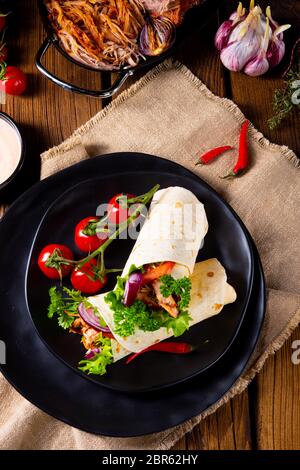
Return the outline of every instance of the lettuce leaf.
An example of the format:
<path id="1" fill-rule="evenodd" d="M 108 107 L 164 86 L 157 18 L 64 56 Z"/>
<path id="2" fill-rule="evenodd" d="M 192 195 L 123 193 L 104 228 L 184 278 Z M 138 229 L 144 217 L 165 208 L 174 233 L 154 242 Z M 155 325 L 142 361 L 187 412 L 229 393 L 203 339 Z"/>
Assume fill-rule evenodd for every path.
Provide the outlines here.
<path id="1" fill-rule="evenodd" d="M 79 369 L 84 372 L 88 374 L 101 375 L 105 375 L 107 366 L 113 362 L 113 357 L 111 343 L 111 339 L 103 337 L 102 334 L 99 334 L 99 338 L 96 345 L 100 346 L 101 352 L 97 354 L 91 359 L 85 359 L 79 362 Z"/>

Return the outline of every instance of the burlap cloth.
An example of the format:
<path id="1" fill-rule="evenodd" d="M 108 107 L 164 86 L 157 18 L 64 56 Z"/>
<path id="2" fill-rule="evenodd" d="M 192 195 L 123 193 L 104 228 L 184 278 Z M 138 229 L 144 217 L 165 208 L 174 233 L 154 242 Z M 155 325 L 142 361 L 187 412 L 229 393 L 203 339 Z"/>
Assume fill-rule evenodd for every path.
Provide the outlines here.
<path id="1" fill-rule="evenodd" d="M 76 162 L 101 154 L 120 151 L 138 151 L 161 156 L 180 163 L 198 174 L 218 191 L 231 205 L 244 221 L 256 243 L 262 259 L 268 290 L 268 300 L 266 318 L 260 341 L 248 369 L 227 394 L 217 403 L 200 415 L 175 428 L 145 437 L 121 439 L 90 435 L 70 427 L 45 414 L 23 398 L 2 378 L 0 382 L 0 445 L 2 449 L 167 449 L 202 420 L 235 395 L 242 392 L 260 369 L 268 356 L 278 350 L 297 325 L 300 318 L 300 195 L 299 162 L 295 154 L 287 148 L 271 144 L 252 125 L 249 132 L 252 166 L 245 175 L 233 181 L 225 181 L 218 178 L 232 167 L 235 157 L 233 152 L 207 167 L 195 167 L 196 156 L 211 148 L 225 144 L 237 146 L 239 129 L 245 117 L 232 101 L 214 96 L 189 70 L 177 63 L 166 62 L 149 73 L 73 134 L 67 141 L 43 154 L 41 176 L 44 178 Z M 130 170 L 130 156 L 127 164 Z"/>

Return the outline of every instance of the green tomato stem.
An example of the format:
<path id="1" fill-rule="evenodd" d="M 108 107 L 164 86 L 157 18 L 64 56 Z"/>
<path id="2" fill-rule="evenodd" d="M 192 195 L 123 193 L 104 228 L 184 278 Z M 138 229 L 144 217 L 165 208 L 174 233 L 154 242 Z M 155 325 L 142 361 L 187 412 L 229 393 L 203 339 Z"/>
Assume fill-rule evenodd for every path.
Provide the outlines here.
<path id="1" fill-rule="evenodd" d="M 78 262 L 78 267 L 79 269 L 86 263 L 100 254 L 104 254 L 104 252 L 109 245 L 120 235 L 124 232 L 137 216 L 142 208 L 141 206 L 145 205 L 151 200 L 155 193 L 159 189 L 160 185 L 155 185 L 149 192 L 141 196 L 140 197 L 140 205 L 127 220 L 123 222 L 119 225 L 117 230 L 105 241 L 103 245 L 102 245 L 88 256 Z M 105 260 L 101 260 L 103 264 Z"/>

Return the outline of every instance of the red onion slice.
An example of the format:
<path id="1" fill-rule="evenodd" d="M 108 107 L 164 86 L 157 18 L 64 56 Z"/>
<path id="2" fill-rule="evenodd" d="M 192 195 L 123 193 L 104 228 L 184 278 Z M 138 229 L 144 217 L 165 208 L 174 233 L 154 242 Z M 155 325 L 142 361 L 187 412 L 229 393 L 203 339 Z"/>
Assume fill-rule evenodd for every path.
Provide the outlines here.
<path id="1" fill-rule="evenodd" d="M 141 287 L 143 277 L 141 272 L 135 272 L 131 274 L 130 273 L 128 280 L 126 281 L 124 295 L 123 300 L 123 304 L 128 307 L 132 305 L 136 298 L 140 287 Z"/>
<path id="2" fill-rule="evenodd" d="M 78 307 L 78 312 L 82 319 L 90 326 L 99 331 L 106 333 L 110 333 L 110 331 L 109 327 L 102 327 L 100 324 L 99 318 L 95 315 L 93 308 L 86 308 L 82 302 Z"/>
<path id="3" fill-rule="evenodd" d="M 85 354 L 85 359 L 91 359 L 101 352 L 101 349 L 99 348 L 92 348 L 94 349 L 89 349 Z"/>

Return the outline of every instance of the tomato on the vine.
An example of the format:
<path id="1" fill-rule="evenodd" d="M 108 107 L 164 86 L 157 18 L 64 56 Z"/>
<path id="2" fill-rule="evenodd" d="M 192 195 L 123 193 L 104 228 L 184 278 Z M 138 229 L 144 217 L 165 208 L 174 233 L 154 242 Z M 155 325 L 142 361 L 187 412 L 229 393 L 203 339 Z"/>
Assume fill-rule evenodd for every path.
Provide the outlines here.
<path id="1" fill-rule="evenodd" d="M 100 218 L 95 216 L 91 216 L 83 219 L 78 223 L 75 229 L 74 238 L 75 243 L 78 248 L 82 251 L 87 253 L 95 251 L 98 248 L 108 239 L 107 233 L 103 232 L 95 233 L 95 227 Z"/>
<path id="2" fill-rule="evenodd" d="M 107 282 L 107 275 L 102 280 L 97 274 L 97 260 L 94 258 L 85 263 L 80 269 L 76 267 L 73 271 L 71 275 L 71 281 L 73 288 L 82 292 L 86 294 L 95 294 L 103 288 Z"/>
<path id="3" fill-rule="evenodd" d="M 23 94 L 26 89 L 27 85 L 27 77 L 18 67 L 12 66 L 8 66 L 2 62 L 0 70 L 0 91 L 1 91 L 7 94 L 14 95 L 19 95 Z"/>
<path id="4" fill-rule="evenodd" d="M 121 193 L 117 194 L 110 199 L 107 210 L 108 214 L 108 220 L 113 224 L 117 225 L 127 220 L 130 214 L 128 204 L 128 199 L 134 198 L 135 196 L 131 194 Z"/>
<path id="5" fill-rule="evenodd" d="M 62 263 L 57 262 L 59 261 L 53 261 L 53 263 L 49 263 L 49 258 L 55 255 L 61 258 L 72 261 L 74 258 L 72 251 L 65 245 L 59 244 L 49 244 L 42 249 L 39 255 L 38 260 L 38 265 L 41 270 L 45 276 L 51 279 L 60 279 L 68 275 L 73 268 L 72 264 Z"/>

